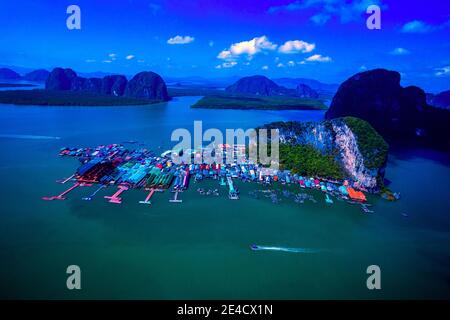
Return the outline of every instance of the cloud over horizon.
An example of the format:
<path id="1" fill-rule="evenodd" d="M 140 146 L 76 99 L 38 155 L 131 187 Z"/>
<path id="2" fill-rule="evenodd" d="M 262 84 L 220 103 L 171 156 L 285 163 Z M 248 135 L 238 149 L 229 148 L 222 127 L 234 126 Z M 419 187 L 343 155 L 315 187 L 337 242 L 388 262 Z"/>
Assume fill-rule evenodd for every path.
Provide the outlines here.
<path id="1" fill-rule="evenodd" d="M 330 62 L 333 60 L 328 56 L 323 56 L 319 54 L 315 54 L 305 59 L 305 61 L 312 62 Z"/>
<path id="2" fill-rule="evenodd" d="M 446 76 L 446 77 L 450 76 L 450 66 L 445 66 L 441 68 L 437 68 L 435 74 L 435 75 L 439 77 Z"/>
<path id="3" fill-rule="evenodd" d="M 396 48 L 389 53 L 392 55 L 406 55 L 410 54 L 410 51 L 406 49 L 401 47 L 398 47 Z"/>
<path id="4" fill-rule="evenodd" d="M 236 64 L 237 66 L 237 62 L 233 61 L 228 61 L 230 62 L 223 62 L 223 63 L 216 66 L 215 68 L 218 69 L 227 68 L 231 68 L 235 66 Z"/>
<path id="5" fill-rule="evenodd" d="M 236 66 L 241 56 L 245 56 L 247 61 L 252 60 L 255 55 L 261 53 L 277 52 L 286 55 L 312 52 L 316 47 L 315 43 L 311 43 L 301 40 L 290 40 L 286 41 L 281 46 L 269 40 L 268 36 L 262 35 L 264 36 L 256 37 L 250 40 L 234 43 L 228 48 L 221 51 L 217 56 L 217 58 L 225 61 L 225 62 L 216 66 L 216 69 L 229 68 Z M 312 61 L 325 62 L 331 61 L 331 58 L 327 57 L 323 57 L 319 55 L 315 55 Z M 285 64 L 279 62 L 280 57 L 275 57 L 276 67 L 284 67 Z M 286 65 L 291 66 L 295 65 L 294 61 L 289 61 Z"/>
<path id="6" fill-rule="evenodd" d="M 184 36 L 176 35 L 176 36 L 171 38 L 167 40 L 167 43 L 171 45 L 182 44 L 187 44 L 192 42 L 196 39 L 194 37 L 188 36 Z"/>
<path id="7" fill-rule="evenodd" d="M 308 53 L 314 50 L 315 49 L 315 45 L 314 43 L 310 43 L 300 40 L 289 40 L 291 41 L 286 41 L 284 44 L 279 47 L 279 52 L 288 54 L 299 53 Z"/>
<path id="8" fill-rule="evenodd" d="M 275 50 L 277 47 L 277 45 L 273 43 L 265 36 L 256 37 L 252 39 L 247 41 L 243 41 L 236 43 L 232 44 L 229 48 L 222 51 L 218 54 L 217 58 L 225 60 L 229 60 L 231 61 L 236 59 L 240 56 L 245 54 L 250 59 L 256 54 L 263 51 L 268 50 Z"/>

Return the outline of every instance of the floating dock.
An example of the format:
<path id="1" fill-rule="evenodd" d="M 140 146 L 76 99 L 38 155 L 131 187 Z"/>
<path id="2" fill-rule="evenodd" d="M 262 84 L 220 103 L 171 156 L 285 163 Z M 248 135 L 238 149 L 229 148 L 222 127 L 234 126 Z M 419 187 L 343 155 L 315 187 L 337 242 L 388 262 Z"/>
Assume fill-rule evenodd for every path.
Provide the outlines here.
<path id="1" fill-rule="evenodd" d="M 156 190 L 153 188 L 151 188 L 148 195 L 147 196 L 144 201 L 139 201 L 140 204 L 151 204 L 151 201 L 150 200 Z"/>
<path id="2" fill-rule="evenodd" d="M 75 184 L 65 191 L 60 194 L 56 196 L 44 197 L 41 198 L 44 200 L 50 201 L 53 200 L 64 200 L 66 199 L 65 196 L 67 194 L 76 188 L 83 185 L 82 183 L 78 182 L 75 183 Z"/>
<path id="3" fill-rule="evenodd" d="M 64 184 L 69 181 L 75 177 L 75 174 L 72 174 L 71 176 L 65 179 L 57 180 L 58 183 Z"/>
<path id="4" fill-rule="evenodd" d="M 105 199 L 109 199 L 109 202 L 117 204 L 121 204 L 122 200 L 123 199 L 118 196 L 120 195 L 124 192 L 129 189 L 127 186 L 120 185 L 119 184 L 118 189 L 112 196 L 104 196 Z"/>
<path id="5" fill-rule="evenodd" d="M 350 200 L 360 203 L 367 201 L 363 191 L 367 191 L 360 187 L 358 181 L 348 180 L 334 181 L 317 177 L 304 177 L 287 170 L 275 170 L 250 162 L 235 161 L 229 164 L 215 163 L 186 163 L 176 164 L 170 159 L 171 153 L 167 151 L 159 156 L 144 147 L 131 150 L 119 144 L 111 144 L 107 145 L 101 145 L 94 148 L 61 148 L 59 155 L 77 158 L 81 164 L 72 176 L 57 181 L 63 184 L 73 180 L 75 184 L 58 196 L 43 197 L 44 200 L 64 200 L 69 192 L 80 186 L 88 186 L 96 183 L 99 187 L 91 194 L 81 199 L 90 201 L 101 189 L 114 185 L 119 188 L 113 195 L 104 197 L 112 203 L 118 204 L 122 202 L 121 194 L 129 189 L 142 189 L 148 191 L 146 198 L 138 203 L 150 204 L 154 192 L 171 188 L 174 194 L 169 201 L 175 203 L 180 203 L 179 193 L 189 188 L 189 182 L 191 175 L 198 181 L 206 179 L 219 179 L 219 185 L 228 185 L 229 190 L 228 195 L 229 199 L 234 200 L 239 199 L 239 191 L 235 185 L 235 178 L 245 182 L 253 182 L 266 185 L 274 183 L 289 184 L 294 184 L 302 188 L 319 189 L 326 193 L 325 199 L 326 203 L 334 203 L 330 196 L 334 196 L 338 200 Z M 197 159 L 198 151 L 189 149 L 192 161 Z M 237 148 L 224 144 L 224 153 L 231 151 Z M 206 195 L 212 192 L 208 191 Z"/>
<path id="6" fill-rule="evenodd" d="M 101 185 L 98 189 L 93 192 L 90 196 L 83 197 L 82 200 L 89 201 L 93 200 L 91 199 L 102 189 L 107 187 L 105 185 Z"/>
<path id="7" fill-rule="evenodd" d="M 227 180 L 229 187 L 229 199 L 234 200 L 238 200 L 239 198 L 238 194 L 235 188 L 234 187 L 232 179 L 229 175 L 227 178 Z"/>
<path id="8" fill-rule="evenodd" d="M 174 195 L 173 199 L 169 199 L 169 202 L 174 203 L 180 203 L 183 201 L 180 199 L 178 199 L 178 195 L 180 191 L 176 190 L 178 191 L 174 191 Z"/>

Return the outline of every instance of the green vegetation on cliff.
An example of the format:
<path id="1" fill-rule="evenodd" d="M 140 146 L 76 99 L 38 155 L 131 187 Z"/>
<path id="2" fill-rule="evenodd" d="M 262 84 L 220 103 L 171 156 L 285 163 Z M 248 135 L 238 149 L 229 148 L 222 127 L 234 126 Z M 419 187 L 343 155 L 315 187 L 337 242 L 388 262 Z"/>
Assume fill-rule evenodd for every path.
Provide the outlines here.
<path id="1" fill-rule="evenodd" d="M 322 110 L 327 108 L 320 100 L 315 100 L 292 97 L 280 96 L 269 96 L 271 97 L 263 96 L 208 96 L 201 99 L 191 106 L 193 108 L 225 109 L 254 109 L 277 110 Z"/>
<path id="2" fill-rule="evenodd" d="M 381 135 L 377 133 L 373 127 L 367 122 L 361 119 L 353 117 L 345 117 L 343 119 L 346 124 L 352 131 L 356 135 L 358 147 L 364 159 L 364 165 L 370 169 L 383 167 L 387 158 L 388 151 L 389 147 Z"/>
<path id="3" fill-rule="evenodd" d="M 16 90 L 0 91 L 0 103 L 7 104 L 25 105 L 72 106 L 109 106 L 132 105 L 145 105 L 159 102 L 161 101 L 134 98 L 128 97 L 119 97 L 108 95 L 103 95 L 82 91 L 63 91 L 49 90 L 36 89 L 32 90 Z"/>
<path id="4" fill-rule="evenodd" d="M 310 145 L 302 145 L 280 144 L 280 148 L 279 152 L 280 156 L 280 165 L 281 169 L 287 169 L 295 173 L 306 176 L 316 176 L 337 179 L 342 179 L 345 175 L 342 169 L 332 155 L 325 155 Z"/>

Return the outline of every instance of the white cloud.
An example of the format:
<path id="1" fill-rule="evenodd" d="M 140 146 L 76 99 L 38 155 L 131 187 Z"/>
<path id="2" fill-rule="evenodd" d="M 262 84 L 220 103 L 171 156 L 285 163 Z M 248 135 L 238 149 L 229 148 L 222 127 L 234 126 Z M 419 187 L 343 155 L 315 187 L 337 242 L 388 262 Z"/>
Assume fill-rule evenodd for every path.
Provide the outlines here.
<path id="1" fill-rule="evenodd" d="M 437 68 L 436 71 L 435 75 L 439 77 L 444 76 L 450 76 L 450 66 L 445 66 L 441 68 Z"/>
<path id="2" fill-rule="evenodd" d="M 127 60 L 131 60 L 135 58 L 135 56 L 133 55 L 127 55 L 126 58 Z"/>
<path id="3" fill-rule="evenodd" d="M 262 67 L 263 70 L 268 70 L 269 68 L 269 66 L 265 65 L 263 66 Z"/>
<path id="4" fill-rule="evenodd" d="M 291 67 L 292 67 L 296 65 L 294 61 L 288 61 L 287 65 Z"/>
<path id="5" fill-rule="evenodd" d="M 214 45 L 214 41 L 209 41 L 208 45 L 211 47 L 215 46 Z"/>
<path id="6" fill-rule="evenodd" d="M 390 52 L 390 54 L 395 55 L 406 55 L 410 54 L 410 51 L 404 48 L 399 47 L 397 48 L 396 48 Z"/>
<path id="7" fill-rule="evenodd" d="M 218 69 L 227 68 L 231 68 L 235 66 L 236 64 L 237 66 L 237 62 L 233 61 L 229 61 L 231 62 L 225 62 L 216 66 L 215 68 Z"/>
<path id="8" fill-rule="evenodd" d="M 306 61 L 311 62 L 331 62 L 332 59 L 331 58 L 327 56 L 323 56 L 319 54 L 315 54 L 305 59 Z"/>
<path id="9" fill-rule="evenodd" d="M 316 48 L 314 43 L 310 43 L 300 40 L 289 40 L 291 41 L 286 41 L 283 45 L 279 47 L 279 52 L 287 54 L 299 53 L 299 52 L 303 53 L 307 53 L 312 51 Z"/>
<path id="10" fill-rule="evenodd" d="M 94 59 L 86 59 L 85 62 L 89 63 L 93 63 L 97 61 Z"/>
<path id="11" fill-rule="evenodd" d="M 225 60 L 230 59 L 233 57 L 231 51 L 227 50 L 222 50 L 224 51 L 221 51 L 217 57 L 217 58 Z"/>
<path id="12" fill-rule="evenodd" d="M 112 60 L 104 60 L 101 62 L 106 63 L 112 63 Z"/>
<path id="13" fill-rule="evenodd" d="M 401 31 L 405 33 L 425 33 L 429 32 L 433 30 L 432 26 L 427 24 L 422 21 L 418 20 L 413 20 L 403 25 Z"/>
<path id="14" fill-rule="evenodd" d="M 188 36 L 182 36 L 178 35 L 176 36 L 171 38 L 167 40 L 167 43 L 172 45 L 177 44 L 187 44 L 192 42 L 196 39 L 194 37 Z"/>
<path id="15" fill-rule="evenodd" d="M 278 68 L 282 68 L 286 66 L 282 63 L 278 63 L 277 66 Z"/>
<path id="16" fill-rule="evenodd" d="M 225 60 L 233 60 L 237 59 L 240 55 L 246 54 L 250 59 L 254 55 L 260 52 L 270 50 L 275 50 L 277 47 L 277 45 L 273 43 L 265 36 L 257 37 L 250 40 L 236 43 L 232 44 L 229 48 L 222 51 L 218 54 L 217 58 Z"/>

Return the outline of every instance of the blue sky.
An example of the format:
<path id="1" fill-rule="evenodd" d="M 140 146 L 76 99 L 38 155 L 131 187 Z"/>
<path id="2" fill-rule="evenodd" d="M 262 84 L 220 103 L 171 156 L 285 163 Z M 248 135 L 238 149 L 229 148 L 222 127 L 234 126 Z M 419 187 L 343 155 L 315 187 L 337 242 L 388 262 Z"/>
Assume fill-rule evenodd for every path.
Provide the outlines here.
<path id="1" fill-rule="evenodd" d="M 220 77 L 262 74 L 272 77 L 304 77 L 337 83 L 362 70 L 382 67 L 399 71 L 405 84 L 416 84 L 430 91 L 450 90 L 450 1 L 429 0 L 425 2 L 369 0 L 348 1 L 338 0 L 276 0 L 272 1 L 226 0 L 192 0 L 188 1 L 128 0 L 116 1 L 98 0 L 48 1 L 42 0 L 12 1 L 0 0 L 0 64 L 34 68 L 70 67 L 81 72 L 105 71 L 130 75 L 143 70 L 152 70 L 164 76 L 189 76 Z M 366 9 L 371 3 L 381 6 L 381 30 L 369 30 L 366 26 Z M 66 7 L 76 3 L 81 9 L 81 30 L 68 30 L 66 26 Z"/>

